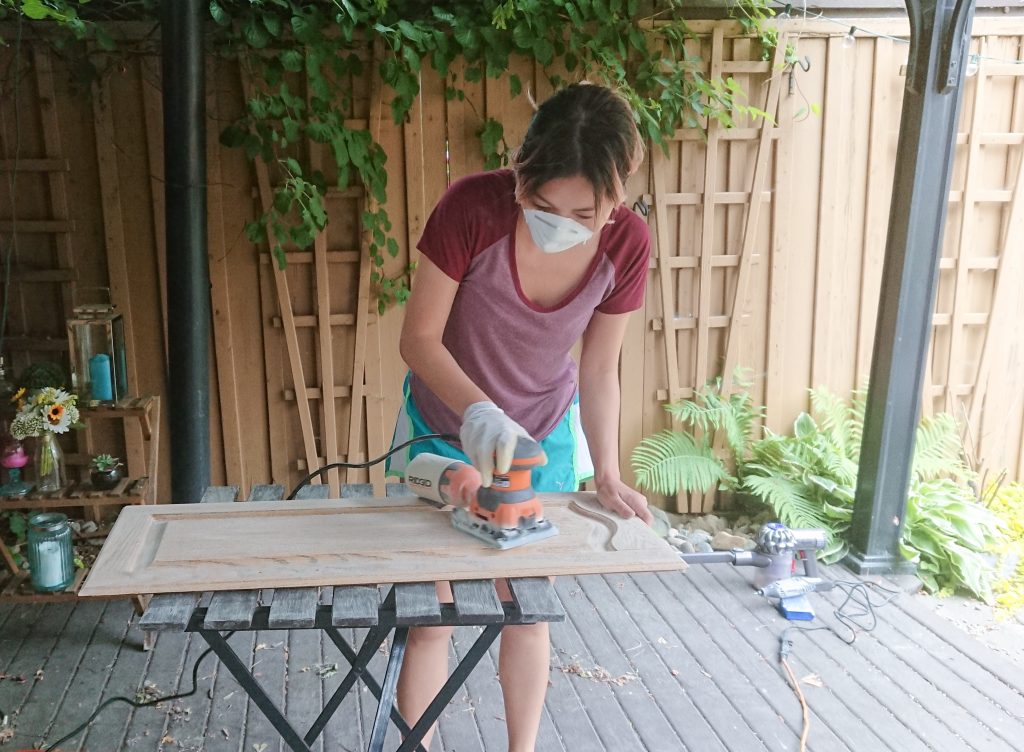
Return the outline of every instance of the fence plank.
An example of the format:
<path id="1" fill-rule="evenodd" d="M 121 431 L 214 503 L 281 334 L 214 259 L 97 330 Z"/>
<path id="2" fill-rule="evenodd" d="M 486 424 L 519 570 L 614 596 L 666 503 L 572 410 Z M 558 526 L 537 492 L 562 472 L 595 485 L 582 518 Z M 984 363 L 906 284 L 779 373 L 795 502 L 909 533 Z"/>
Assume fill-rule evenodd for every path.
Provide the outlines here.
<path id="1" fill-rule="evenodd" d="M 981 179 L 981 143 L 979 138 L 984 116 L 984 107 L 987 94 L 988 78 L 983 59 L 974 79 L 974 94 L 967 136 L 967 151 L 965 159 L 965 180 L 962 198 L 960 227 L 956 245 L 957 255 L 952 294 L 951 319 L 948 337 L 949 347 L 943 382 L 946 388 L 944 403 L 951 412 L 958 414 L 956 398 L 949 389 L 954 385 L 962 383 L 966 369 L 963 362 L 965 316 L 969 308 L 969 276 L 976 216 L 975 206 L 976 196 Z M 980 54 L 984 58 L 987 50 L 987 39 L 982 38 Z"/>

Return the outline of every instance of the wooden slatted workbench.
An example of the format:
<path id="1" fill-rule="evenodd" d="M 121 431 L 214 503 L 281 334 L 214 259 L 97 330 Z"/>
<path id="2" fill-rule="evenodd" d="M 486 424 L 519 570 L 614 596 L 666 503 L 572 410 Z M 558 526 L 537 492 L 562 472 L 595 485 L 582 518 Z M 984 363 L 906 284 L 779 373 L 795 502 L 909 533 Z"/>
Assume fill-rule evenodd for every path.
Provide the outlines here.
<path id="1" fill-rule="evenodd" d="M 327 485 L 305 486 L 294 502 L 263 504 L 284 497 L 283 486 L 255 486 L 246 505 L 227 505 L 235 499 L 237 488 L 210 487 L 201 500 L 208 506 L 123 512 L 82 591 L 83 595 L 124 592 L 134 580 L 142 588 L 166 586 L 165 592 L 154 595 L 139 624 L 149 633 L 167 630 L 198 632 L 294 752 L 308 752 L 346 696 L 361 681 L 379 701 L 367 750 L 382 752 L 389 720 L 403 736 L 398 752 L 425 752 L 420 742 L 506 625 L 562 621 L 566 616 L 548 576 L 516 577 L 524 561 L 534 558 L 549 560 L 549 573 L 685 569 L 674 552 L 638 521 L 619 521 L 602 515 L 584 495 L 545 507 L 549 518 L 563 520 L 563 535 L 530 546 L 499 553 L 458 532 L 445 544 L 451 530 L 446 511 L 428 507 L 414 498 L 327 500 Z M 318 629 L 324 632 L 350 665 L 349 671 L 306 732 L 298 731 L 274 703 L 227 641 L 233 632 L 269 629 Z M 395 707 L 395 696 L 410 626 L 478 626 L 483 629 L 421 718 L 409 724 Z M 351 540 L 318 549 L 347 523 L 358 529 L 369 514 L 382 529 L 370 546 Z M 368 672 L 367 664 L 391 635 L 388 664 L 381 682 Z M 272 533 L 286 539 L 305 529 L 308 556 L 300 544 L 284 555 L 270 543 Z M 439 571 L 451 572 L 453 602 L 439 602 L 434 583 Z M 412 519 L 419 526 L 422 540 L 397 545 L 394 531 L 407 529 Z M 338 630 L 353 627 L 369 628 L 361 646 L 350 645 Z M 492 580 L 479 576 L 507 578 L 512 601 L 500 601 Z M 174 592 L 199 581 L 219 583 L 204 592 Z M 222 534 L 238 527 L 247 546 L 235 547 Z M 237 573 L 235 586 L 220 585 L 228 567 Z M 204 540 L 198 521 L 221 532 Z M 226 569 L 203 580 L 203 572 L 219 566 Z M 314 528 L 328 530 L 326 539 L 317 540 Z M 422 545 L 433 545 L 431 556 L 422 554 Z M 272 590 L 252 586 L 261 578 Z M 319 525 L 308 526 L 310 514 Z"/>

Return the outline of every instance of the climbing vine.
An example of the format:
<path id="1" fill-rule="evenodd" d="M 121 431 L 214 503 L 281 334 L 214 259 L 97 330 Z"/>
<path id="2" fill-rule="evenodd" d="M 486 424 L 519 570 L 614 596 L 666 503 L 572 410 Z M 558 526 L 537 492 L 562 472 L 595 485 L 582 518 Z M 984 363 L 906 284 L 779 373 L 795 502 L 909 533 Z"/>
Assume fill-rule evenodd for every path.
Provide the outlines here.
<path id="1" fill-rule="evenodd" d="M 663 0 L 654 7 L 636 0 L 465 0 L 440 4 L 414 0 L 213 0 L 207 5 L 212 24 L 207 38 L 216 54 L 239 61 L 253 86 L 247 97 L 245 113 L 221 132 L 221 142 L 271 166 L 277 178 L 270 208 L 247 225 L 247 235 L 254 244 L 267 243 L 282 268 L 291 250 L 308 248 L 330 220 L 324 203 L 330 188 L 343 190 L 358 181 L 368 198 L 361 219 L 374 269 L 372 276 L 381 310 L 408 297 L 408 271 L 392 278 L 384 274 L 385 254 L 394 258 L 400 252 L 387 211 L 387 155 L 370 131 L 353 125 L 345 118 L 353 101 L 352 78 L 379 75 L 394 123 L 403 123 L 418 94 L 421 69 L 428 65 L 444 77 L 446 98 L 465 100 L 464 84 L 505 77 L 513 56 L 534 58 L 555 89 L 571 80 L 591 79 L 617 87 L 632 105 L 643 135 L 663 147 L 667 137 L 680 127 L 697 127 L 711 118 L 731 127 L 735 114 L 766 115 L 748 103 L 734 79 L 709 79 L 699 56 L 692 53 L 695 38 L 685 19 L 684 0 Z M 151 18 L 156 11 L 152 2 L 103 3 L 99 0 L 0 0 L 0 12 L 19 12 L 28 18 L 62 24 L 78 39 L 93 38 L 102 49 L 114 44 L 98 22 L 90 22 L 115 5 L 124 14 L 134 10 Z M 766 0 L 734 0 L 729 8 L 768 55 L 776 42 L 774 31 L 764 23 L 774 14 Z M 506 164 L 510 150 L 500 121 L 485 119 L 479 135 L 488 168 Z M 313 170 L 305 143 L 324 144 L 333 164 Z M 507 75 L 510 97 L 525 96 L 527 87 L 515 74 Z"/>

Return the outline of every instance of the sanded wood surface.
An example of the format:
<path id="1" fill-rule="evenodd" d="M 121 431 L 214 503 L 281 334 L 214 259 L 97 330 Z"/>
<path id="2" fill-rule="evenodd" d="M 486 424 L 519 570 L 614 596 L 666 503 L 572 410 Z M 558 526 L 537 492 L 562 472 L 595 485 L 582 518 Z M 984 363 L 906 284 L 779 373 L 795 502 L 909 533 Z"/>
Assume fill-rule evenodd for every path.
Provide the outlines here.
<path id="1" fill-rule="evenodd" d="M 592 493 L 541 495 L 547 517 L 561 530 L 559 536 L 505 551 L 492 548 L 451 527 L 448 512 L 414 500 L 306 500 L 125 508 L 117 520 L 81 592 L 84 596 L 415 582 L 618 572 L 680 570 L 686 567 L 671 548 L 638 519 L 625 520 L 604 512 Z"/>

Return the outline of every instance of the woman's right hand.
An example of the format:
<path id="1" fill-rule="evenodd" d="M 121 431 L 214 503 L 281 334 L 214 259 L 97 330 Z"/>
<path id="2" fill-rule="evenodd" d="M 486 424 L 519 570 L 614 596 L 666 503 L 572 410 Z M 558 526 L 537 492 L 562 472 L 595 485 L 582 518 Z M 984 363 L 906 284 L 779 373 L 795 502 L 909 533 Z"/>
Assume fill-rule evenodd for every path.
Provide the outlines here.
<path id="1" fill-rule="evenodd" d="M 471 404 L 465 411 L 460 432 L 460 439 L 463 450 L 476 468 L 480 471 L 482 486 L 487 488 L 493 483 L 493 473 L 508 473 L 519 437 L 531 438 L 526 430 L 510 418 L 492 402 L 483 401 Z"/>

